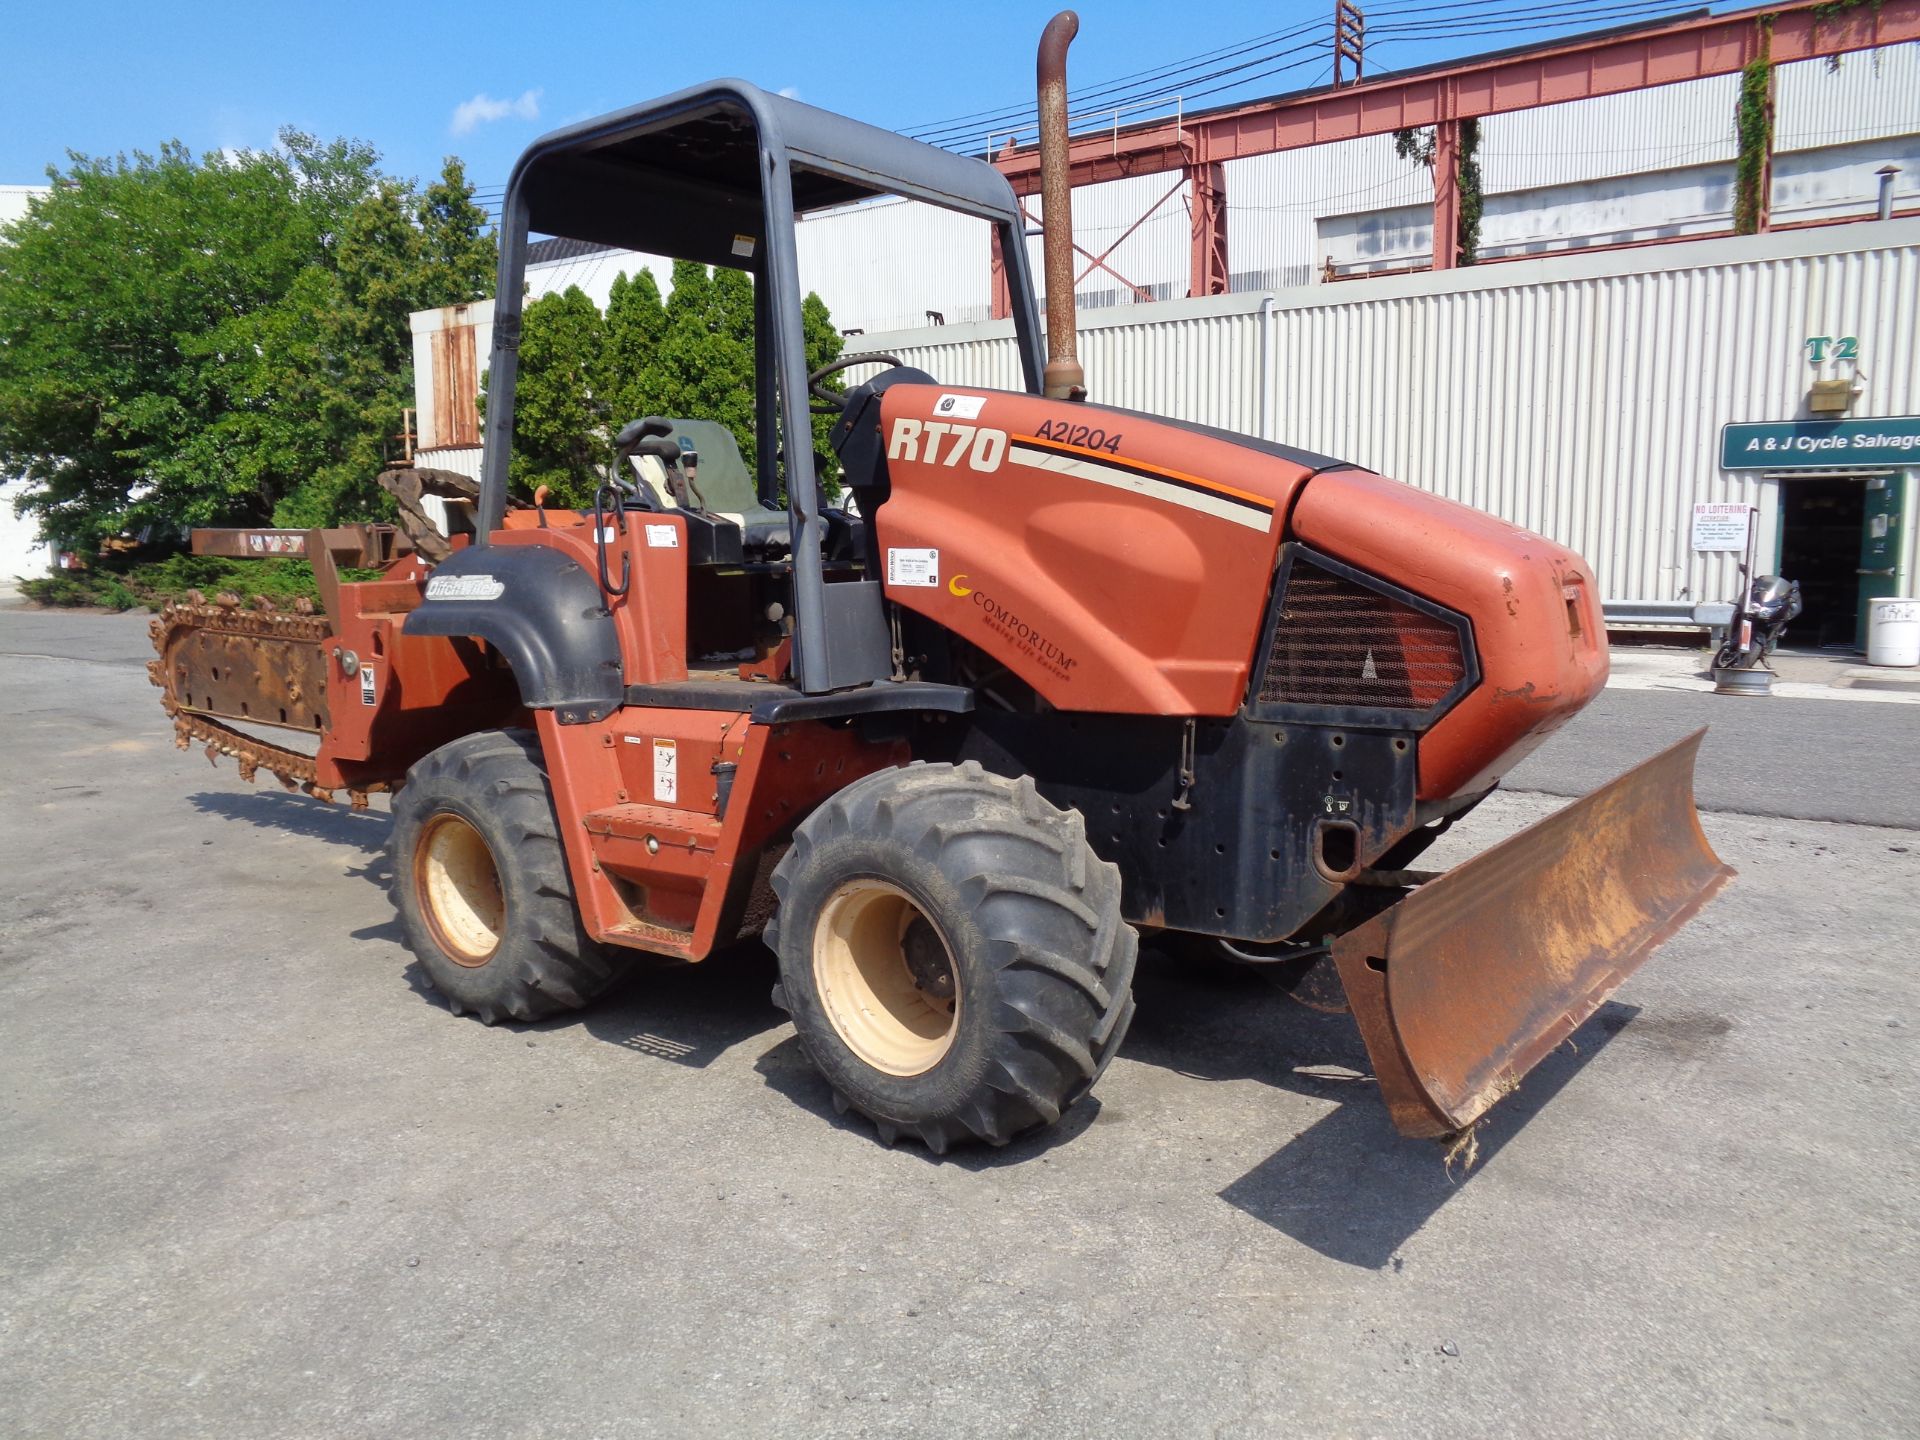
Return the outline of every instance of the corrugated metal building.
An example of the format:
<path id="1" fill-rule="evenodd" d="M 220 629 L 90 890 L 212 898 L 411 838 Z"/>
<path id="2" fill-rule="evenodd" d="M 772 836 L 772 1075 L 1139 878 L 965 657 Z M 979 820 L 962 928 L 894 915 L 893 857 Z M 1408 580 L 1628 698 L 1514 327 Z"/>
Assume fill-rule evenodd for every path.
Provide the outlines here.
<path id="1" fill-rule="evenodd" d="M 1606 599 L 1727 599 L 1735 592 L 1734 555 L 1692 552 L 1688 527 L 1694 503 L 1756 503 L 1761 567 L 1807 552 L 1815 527 L 1866 527 L 1865 489 L 1890 487 L 1898 536 L 1895 586 L 1910 595 L 1916 583 L 1915 510 L 1920 504 L 1920 463 L 1870 472 L 1777 475 L 1720 468 L 1720 429 L 1725 423 L 1803 418 L 1813 378 L 1857 378 L 1856 417 L 1920 415 L 1920 221 L 1910 219 L 1530 260 L 1083 315 L 1080 342 L 1094 399 L 1284 441 L 1345 459 L 1492 512 L 1576 548 L 1593 564 Z M 862 340 L 956 385 L 1019 386 L 1010 322 L 870 335 Z M 1809 336 L 1855 337 L 1859 363 L 1809 364 Z M 1860 551 L 1836 534 L 1822 562 L 1851 577 Z"/>
<path id="2" fill-rule="evenodd" d="M 1489 117 L 1482 122 L 1479 155 L 1485 199 L 1480 254 L 1495 259 L 1575 246 L 1663 238 L 1726 229 L 1733 202 L 1734 113 L 1738 76 L 1725 76 Z M 1426 264 L 1431 255 L 1431 182 L 1426 172 L 1395 156 L 1391 137 L 1381 136 L 1227 162 L 1229 248 L 1236 291 L 1300 285 L 1319 279 L 1329 262 L 1341 276 Z M 1911 204 L 1920 193 L 1920 45 L 1906 44 L 1845 58 L 1836 70 L 1817 60 L 1778 68 L 1772 215 L 1780 225 L 1869 212 L 1878 187 L 1873 171 L 1890 162 L 1902 167 L 1896 203 Z"/>

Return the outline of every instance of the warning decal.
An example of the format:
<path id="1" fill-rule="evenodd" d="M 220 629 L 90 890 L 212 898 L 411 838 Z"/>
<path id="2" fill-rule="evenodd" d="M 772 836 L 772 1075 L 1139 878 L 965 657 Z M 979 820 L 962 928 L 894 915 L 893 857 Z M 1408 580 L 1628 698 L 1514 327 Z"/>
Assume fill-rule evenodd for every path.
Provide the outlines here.
<path id="1" fill-rule="evenodd" d="M 932 548 L 887 548 L 886 584 L 897 586 L 937 587 L 939 583 L 939 550 Z"/>
<path id="2" fill-rule="evenodd" d="M 670 804 L 677 803 L 677 745 L 674 739 L 654 739 L 653 744 L 653 795 L 656 800 Z"/>

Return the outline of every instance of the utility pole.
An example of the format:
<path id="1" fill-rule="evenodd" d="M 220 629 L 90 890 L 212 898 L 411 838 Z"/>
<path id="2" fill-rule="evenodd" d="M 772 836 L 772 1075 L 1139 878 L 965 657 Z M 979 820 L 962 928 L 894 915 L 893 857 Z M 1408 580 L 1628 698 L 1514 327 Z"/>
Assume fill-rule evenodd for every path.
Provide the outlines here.
<path id="1" fill-rule="evenodd" d="M 1343 84 L 1342 60 L 1351 60 L 1353 68 L 1353 82 L 1357 83 L 1362 78 L 1365 21 L 1362 9 L 1351 0 L 1336 0 L 1334 12 L 1333 61 L 1333 84 L 1336 89 Z"/>

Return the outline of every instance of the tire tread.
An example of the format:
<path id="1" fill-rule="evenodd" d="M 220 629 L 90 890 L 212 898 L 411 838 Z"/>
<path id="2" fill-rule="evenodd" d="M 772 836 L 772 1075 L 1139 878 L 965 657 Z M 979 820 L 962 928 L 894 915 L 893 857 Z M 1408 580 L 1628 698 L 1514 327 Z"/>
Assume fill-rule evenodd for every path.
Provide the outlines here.
<path id="1" fill-rule="evenodd" d="M 782 959 L 782 981 L 774 987 L 774 1002 L 793 1013 L 793 986 L 810 983 L 811 956 L 799 956 L 803 938 L 785 933 L 785 904 L 823 846 L 841 836 L 878 834 L 947 874 L 980 923 L 997 980 L 992 1059 L 985 1082 L 953 1113 L 912 1121 L 876 1114 L 836 1088 L 835 1105 L 869 1114 L 884 1144 L 912 1134 L 937 1155 L 968 1139 L 1001 1146 L 1020 1133 L 1052 1122 L 1092 1087 L 1119 1049 L 1134 1011 L 1130 988 L 1138 952 L 1138 934 L 1121 918 L 1119 872 L 1089 848 L 1081 815 L 1048 803 L 1028 777 L 1010 780 L 968 762 L 957 767 L 918 763 L 864 777 L 821 804 L 797 829 L 792 846 L 771 876 L 780 907 L 766 929 L 766 941 Z M 1007 855 L 1022 857 L 1018 868 L 970 869 L 971 856 L 998 839 Z M 1068 951 L 1058 937 L 1075 933 L 1087 937 Z"/>

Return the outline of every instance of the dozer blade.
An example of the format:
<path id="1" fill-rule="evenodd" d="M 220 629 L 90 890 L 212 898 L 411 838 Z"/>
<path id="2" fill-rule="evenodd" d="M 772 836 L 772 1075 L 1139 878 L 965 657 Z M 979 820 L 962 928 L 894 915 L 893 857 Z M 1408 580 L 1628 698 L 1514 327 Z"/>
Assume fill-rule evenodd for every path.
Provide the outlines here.
<path id="1" fill-rule="evenodd" d="M 1656 948 L 1699 910 L 1734 873 L 1711 851 L 1693 803 L 1693 769 L 1704 728 L 1592 793 L 1422 887 L 1335 943 L 1334 957 L 1396 1127 L 1409 1136 L 1440 1136 L 1467 1128 L 1597 1009 Z"/>

